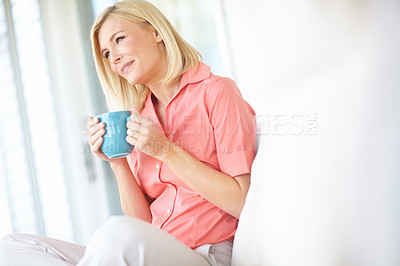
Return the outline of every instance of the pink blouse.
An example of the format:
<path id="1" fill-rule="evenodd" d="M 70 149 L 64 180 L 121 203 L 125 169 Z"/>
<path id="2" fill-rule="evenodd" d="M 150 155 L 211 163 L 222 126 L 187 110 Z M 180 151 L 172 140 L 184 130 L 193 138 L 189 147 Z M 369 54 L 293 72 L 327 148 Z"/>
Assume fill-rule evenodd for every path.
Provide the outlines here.
<path id="1" fill-rule="evenodd" d="M 256 153 L 255 142 L 256 137 L 255 112 L 248 103 L 244 101 L 236 85 L 232 80 L 218 76 L 212 74 L 209 67 L 201 62 L 196 72 L 190 70 L 183 74 L 179 88 L 166 107 L 164 129 L 161 125 L 156 114 L 150 94 L 146 102 L 141 114 L 153 120 L 159 128 L 169 139 L 183 148 L 193 156 L 208 166 L 213 168 L 233 177 L 251 172 L 251 167 Z M 135 149 L 127 158 L 131 169 L 142 191 L 154 200 L 150 206 L 153 219 L 152 224 L 166 231 L 190 247 L 195 248 L 201 245 L 219 242 L 229 239 L 234 236 L 238 220 L 234 217 L 218 208 L 194 191 L 176 176 L 164 163 Z"/>

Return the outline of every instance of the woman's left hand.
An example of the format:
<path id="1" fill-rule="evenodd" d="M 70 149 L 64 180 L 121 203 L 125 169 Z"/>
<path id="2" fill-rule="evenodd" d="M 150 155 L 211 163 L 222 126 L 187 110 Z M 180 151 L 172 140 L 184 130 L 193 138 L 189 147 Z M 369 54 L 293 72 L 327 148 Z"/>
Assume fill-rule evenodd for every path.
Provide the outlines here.
<path id="1" fill-rule="evenodd" d="M 127 142 L 133 145 L 138 149 L 143 152 L 157 159 L 162 160 L 167 151 L 172 147 L 172 143 L 160 130 L 154 122 L 150 119 L 141 115 L 140 113 L 133 108 L 131 118 L 127 123 Z"/>

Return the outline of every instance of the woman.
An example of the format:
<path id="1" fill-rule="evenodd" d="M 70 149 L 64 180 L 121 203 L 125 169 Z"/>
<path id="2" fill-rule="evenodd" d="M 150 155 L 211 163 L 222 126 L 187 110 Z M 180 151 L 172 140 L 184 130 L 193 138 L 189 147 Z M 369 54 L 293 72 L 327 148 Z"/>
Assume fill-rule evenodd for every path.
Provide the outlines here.
<path id="1" fill-rule="evenodd" d="M 94 56 L 99 77 L 108 103 L 112 109 L 132 109 L 131 119 L 127 124 L 127 141 L 136 147 L 127 158 L 109 159 L 100 150 L 105 131 L 104 126 L 97 118 L 90 117 L 87 124 L 88 140 L 92 150 L 98 157 L 109 162 L 117 178 L 122 208 L 126 217 L 113 217 L 94 234 L 83 256 L 83 248 L 79 247 L 80 256 L 75 250 L 73 265 L 80 259 L 79 265 L 230 265 L 233 238 L 249 186 L 251 165 L 255 155 L 255 112 L 242 98 L 234 82 L 229 79 L 213 75 L 208 66 L 202 63 L 200 54 L 181 37 L 157 8 L 144 0 L 120 1 L 102 12 L 94 23 L 91 34 Z M 57 249 L 64 254 L 67 249 Z"/>

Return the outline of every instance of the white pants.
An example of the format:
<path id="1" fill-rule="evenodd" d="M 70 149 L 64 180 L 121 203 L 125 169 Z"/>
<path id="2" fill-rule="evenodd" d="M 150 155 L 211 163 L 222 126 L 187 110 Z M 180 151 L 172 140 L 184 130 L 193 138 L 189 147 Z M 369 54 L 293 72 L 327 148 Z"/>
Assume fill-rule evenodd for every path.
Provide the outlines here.
<path id="1" fill-rule="evenodd" d="M 100 228 L 94 234 L 87 247 L 41 236 L 24 234 L 15 234 L 4 237 L 0 241 L 0 265 L 33 266 L 69 266 L 73 265 L 84 266 L 103 266 L 160 265 L 186 266 L 221 265 L 230 265 L 232 248 L 232 243 L 228 241 L 219 243 L 201 246 L 194 250 L 191 249 L 167 233 L 150 224 L 135 218 L 120 216 L 113 216 Z"/>

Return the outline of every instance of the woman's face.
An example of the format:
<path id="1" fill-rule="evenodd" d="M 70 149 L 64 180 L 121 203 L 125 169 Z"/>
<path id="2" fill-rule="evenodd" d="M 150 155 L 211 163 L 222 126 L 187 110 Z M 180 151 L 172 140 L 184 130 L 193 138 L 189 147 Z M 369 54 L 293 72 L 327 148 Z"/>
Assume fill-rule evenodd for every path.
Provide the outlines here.
<path id="1" fill-rule="evenodd" d="M 105 20 L 98 33 L 98 39 L 102 56 L 107 59 L 113 72 L 127 80 L 131 84 L 144 84 L 148 85 L 155 84 L 164 77 L 166 70 L 166 61 L 164 49 L 164 45 L 160 36 L 155 30 L 150 30 L 151 28 L 145 28 L 141 25 L 116 18 L 110 17 Z"/>

